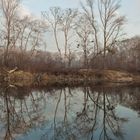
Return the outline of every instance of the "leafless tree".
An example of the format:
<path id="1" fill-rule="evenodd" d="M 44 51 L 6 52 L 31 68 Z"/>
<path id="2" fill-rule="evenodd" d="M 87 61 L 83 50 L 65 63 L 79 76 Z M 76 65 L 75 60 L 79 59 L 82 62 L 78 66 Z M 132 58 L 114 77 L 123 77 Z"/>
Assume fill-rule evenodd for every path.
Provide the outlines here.
<path id="1" fill-rule="evenodd" d="M 45 11 L 44 11 L 41 13 L 44 19 L 45 18 L 47 20 L 51 27 L 53 31 L 55 41 L 57 49 L 59 53 L 60 57 L 62 57 L 62 53 L 59 45 L 58 37 L 58 33 L 60 22 L 61 17 L 62 19 L 62 12 L 61 8 L 57 7 L 54 7 L 50 8 L 50 15 L 49 12 Z"/>
<path id="2" fill-rule="evenodd" d="M 60 26 L 62 27 L 60 27 L 64 35 L 64 53 L 65 61 L 66 61 L 68 50 L 68 44 L 70 44 L 70 42 L 69 42 L 72 36 L 74 36 L 71 34 L 73 34 L 72 30 L 74 26 L 74 21 L 77 15 L 77 10 L 73 9 L 69 9 L 71 8 L 63 10 L 61 19 L 60 20 Z"/>
<path id="3" fill-rule="evenodd" d="M 70 34 L 72 34 L 72 30 L 74 23 L 75 22 L 73 22 L 77 14 L 77 10 L 73 9 L 64 9 L 64 10 L 58 7 L 52 7 L 54 8 L 50 8 L 50 15 L 49 12 L 45 11 L 46 12 L 42 12 L 42 16 L 49 22 L 53 31 L 55 41 L 57 48 L 58 51 L 61 58 L 63 57 L 62 52 L 63 54 L 62 49 L 63 47 L 60 47 L 60 43 L 58 37 L 58 35 L 62 33 L 63 34 L 64 34 L 64 56 L 65 62 L 68 57 L 67 55 L 68 51 L 69 41 L 72 35 Z"/>
<path id="4" fill-rule="evenodd" d="M 0 2 L 0 6 L 2 14 L 3 26 L 4 40 L 5 38 L 4 45 L 4 50 L 5 48 L 4 55 L 4 65 L 7 65 L 7 61 L 8 53 L 12 40 L 12 34 L 15 18 L 16 20 L 17 14 L 17 8 L 19 7 L 20 1 L 21 0 L 1 0 Z"/>
<path id="5" fill-rule="evenodd" d="M 76 24 L 77 28 L 76 26 L 76 32 L 78 36 L 78 41 L 79 39 L 77 46 L 77 48 L 82 48 L 83 51 L 84 61 L 83 65 L 87 68 L 88 68 L 88 58 L 91 52 L 91 50 L 94 50 L 95 52 L 95 47 L 96 46 L 92 47 L 94 42 L 92 39 L 93 33 L 92 27 L 85 14 L 82 14 L 79 19 L 77 23 Z"/>
<path id="6" fill-rule="evenodd" d="M 7 27 L 6 22 L 3 23 L 4 27 L 5 44 L 3 45 L 5 46 L 7 40 L 9 40 L 9 45 L 6 47 L 4 55 L 6 57 L 6 61 L 8 67 L 11 59 L 12 61 L 14 58 L 14 61 L 15 65 L 20 64 L 24 65 L 23 60 L 26 58 L 27 61 L 30 58 L 26 56 L 27 51 L 30 52 L 30 57 L 32 57 L 32 56 L 36 50 L 37 49 L 39 49 L 39 47 L 44 45 L 45 41 L 44 37 L 44 33 L 46 32 L 47 25 L 41 20 L 35 18 L 31 16 L 32 17 L 18 17 L 20 16 L 16 14 L 17 10 L 16 12 L 15 10 L 15 17 L 11 18 L 12 21 L 10 23 L 12 22 L 12 24 Z M 7 39 L 7 32 L 9 37 Z M 9 31 L 8 32 L 8 27 L 9 29 Z"/>
<path id="7" fill-rule="evenodd" d="M 72 50 L 70 45 L 69 44 L 67 57 L 68 59 L 68 68 L 71 68 L 72 66 L 72 62 L 75 61 L 76 57 L 75 51 Z"/>
<path id="8" fill-rule="evenodd" d="M 82 7 L 87 17 L 91 24 L 94 31 L 94 38 L 97 50 L 97 54 L 99 51 L 99 47 L 102 46 L 103 50 L 103 57 L 105 62 L 105 59 L 106 55 L 108 52 L 112 52 L 114 47 L 117 40 L 120 36 L 121 30 L 125 20 L 124 16 L 120 16 L 118 12 L 118 10 L 120 7 L 119 1 L 117 0 L 95 0 L 97 1 L 91 0 L 86 0 L 87 4 L 87 7 L 82 4 Z M 97 2 L 97 12 L 94 6 Z M 105 63 L 104 64 L 104 69 L 105 67 Z"/>

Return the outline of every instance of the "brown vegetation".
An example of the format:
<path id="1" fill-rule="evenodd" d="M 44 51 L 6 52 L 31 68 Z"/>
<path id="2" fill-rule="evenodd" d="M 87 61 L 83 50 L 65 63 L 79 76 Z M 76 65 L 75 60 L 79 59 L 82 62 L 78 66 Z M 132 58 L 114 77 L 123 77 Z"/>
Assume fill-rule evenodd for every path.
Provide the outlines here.
<path id="1" fill-rule="evenodd" d="M 67 84 L 84 83 L 90 81 L 132 82 L 135 81 L 139 81 L 139 76 L 134 76 L 128 73 L 129 72 L 135 73 L 139 73 L 140 69 L 140 37 L 136 37 L 129 39 L 122 40 L 120 37 L 125 18 L 118 14 L 116 14 L 119 9 L 119 4 L 118 0 L 105 0 L 107 1 L 98 0 L 94 3 L 94 0 L 86 0 L 87 5 L 82 5 L 81 11 L 69 8 L 70 9 L 62 9 L 59 7 L 52 7 L 49 12 L 46 11 L 41 13 L 45 20 L 36 19 L 32 17 L 20 17 L 17 10 L 20 6 L 20 1 L 16 0 L 1 0 L 0 6 L 1 18 L 0 27 L 1 25 L 0 34 L 0 68 L 5 68 L 9 70 L 16 68 L 19 70 L 12 73 L 8 73 L 4 72 L 0 73 L 0 81 L 5 81 L 17 83 L 30 84 L 34 83 L 36 84 L 45 83 L 45 85 L 49 83 Z M 54 39 L 57 50 L 57 53 L 51 53 L 46 51 L 46 36 L 49 30 L 54 35 Z M 96 4 L 98 3 L 97 9 L 94 8 L 94 4 Z M 99 14 L 99 18 L 95 13 L 95 10 Z M 59 39 L 59 35 L 61 35 L 61 42 Z M 129 71 L 127 72 L 121 72 L 122 71 Z"/>
<path id="2" fill-rule="evenodd" d="M 140 76 L 138 76 L 131 74 L 127 72 L 118 71 L 110 70 L 105 70 L 101 71 L 95 70 L 89 70 L 84 69 L 77 71 L 73 72 L 67 71 L 59 73 L 59 75 L 54 73 L 55 74 L 49 74 L 45 73 L 41 74 L 42 73 L 36 73 L 32 74 L 28 72 L 18 71 L 16 71 L 7 75 L 6 81 L 9 85 L 26 86 L 36 85 L 40 86 L 57 85 L 55 86 L 66 85 L 85 85 L 89 84 L 90 85 L 94 85 L 98 83 L 106 84 L 107 83 L 140 83 Z"/>

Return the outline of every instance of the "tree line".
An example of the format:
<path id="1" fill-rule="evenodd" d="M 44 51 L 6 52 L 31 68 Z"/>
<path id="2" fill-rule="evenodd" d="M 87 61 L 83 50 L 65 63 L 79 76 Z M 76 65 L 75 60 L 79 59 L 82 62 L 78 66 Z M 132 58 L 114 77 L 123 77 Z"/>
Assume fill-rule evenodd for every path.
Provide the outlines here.
<path id="1" fill-rule="evenodd" d="M 126 20 L 124 16 L 121 16 L 119 12 L 120 4 L 118 0 L 86 0 L 86 3 L 81 3 L 81 7 L 78 9 L 66 8 L 68 9 L 63 9 L 59 7 L 53 7 L 46 11 L 42 11 L 40 19 L 35 17 L 29 16 L 21 16 L 19 11 L 22 4 L 20 0 L 0 0 L 0 15 L 1 20 L 0 25 L 0 66 L 3 67 L 10 67 L 8 68 L 18 67 L 18 69 L 35 72 L 59 71 L 67 69 L 115 69 L 133 71 L 140 71 L 140 37 L 134 37 L 130 39 L 123 39 L 124 31 L 123 33 L 123 28 Z M 54 41 L 54 45 L 46 41 L 47 33 L 52 35 L 51 39 Z M 51 50 L 47 50 L 47 46 L 49 43 L 53 48 L 56 47 L 56 52 L 52 54 Z"/>

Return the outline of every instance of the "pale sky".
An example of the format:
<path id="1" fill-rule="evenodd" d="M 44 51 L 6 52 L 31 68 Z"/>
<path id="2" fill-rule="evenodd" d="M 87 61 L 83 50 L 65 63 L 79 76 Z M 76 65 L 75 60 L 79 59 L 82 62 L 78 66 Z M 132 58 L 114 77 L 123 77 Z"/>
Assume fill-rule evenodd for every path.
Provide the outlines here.
<path id="1" fill-rule="evenodd" d="M 140 0 L 122 0 L 121 3 L 120 13 L 121 15 L 125 15 L 127 19 L 127 22 L 125 26 L 125 32 L 126 32 L 128 37 L 134 36 L 136 35 L 140 35 Z M 45 11 L 49 9 L 49 7 L 58 6 L 60 6 L 62 8 L 78 8 L 80 5 L 80 0 L 23 0 L 24 9 L 27 14 L 29 11 L 33 14 L 37 16 L 41 16 L 41 11 Z M 85 0 L 81 0 L 81 2 L 83 1 Z"/>
<path id="2" fill-rule="evenodd" d="M 126 16 L 127 20 L 127 21 L 124 27 L 124 33 L 126 33 L 125 38 L 129 38 L 138 35 L 140 35 L 140 0 L 121 0 L 121 7 L 119 12 L 123 17 L 123 15 Z M 80 6 L 80 1 L 83 2 L 86 0 L 23 0 L 23 7 L 20 9 L 22 9 L 22 13 L 20 14 L 25 14 L 27 15 L 31 13 L 35 16 L 40 17 L 41 17 L 41 11 L 48 11 L 50 7 L 58 6 L 62 8 L 79 8 Z M 56 51 L 56 47 L 54 47 L 54 41 L 52 35 L 51 36 L 49 35 L 46 40 L 47 42 L 47 48 L 52 51 Z"/>

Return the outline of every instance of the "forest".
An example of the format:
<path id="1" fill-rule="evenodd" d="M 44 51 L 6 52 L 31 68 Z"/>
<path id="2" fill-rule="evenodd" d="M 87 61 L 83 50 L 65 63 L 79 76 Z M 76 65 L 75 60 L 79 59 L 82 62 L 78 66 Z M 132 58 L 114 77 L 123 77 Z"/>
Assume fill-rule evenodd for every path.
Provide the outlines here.
<path id="1" fill-rule="evenodd" d="M 0 15 L 1 20 L 0 25 L 0 65 L 1 69 L 16 69 L 28 72 L 35 73 L 51 73 L 69 71 L 77 71 L 82 69 L 105 70 L 114 70 L 125 71 L 135 73 L 140 73 L 140 36 L 135 36 L 127 39 L 125 32 L 123 30 L 127 21 L 127 17 L 120 15 L 119 11 L 120 7 L 120 4 L 118 0 L 105 0 L 107 1 L 99 0 L 95 1 L 91 0 L 86 0 L 86 4 L 81 3 L 81 7 L 78 9 L 73 9 L 71 8 L 65 9 L 58 7 L 52 7 L 47 11 L 40 11 L 40 17 L 38 18 L 34 16 L 21 16 L 20 11 L 21 6 L 22 2 L 19 0 L 1 0 L 0 7 Z M 49 48 L 55 48 L 55 51 L 53 51 Z"/>

